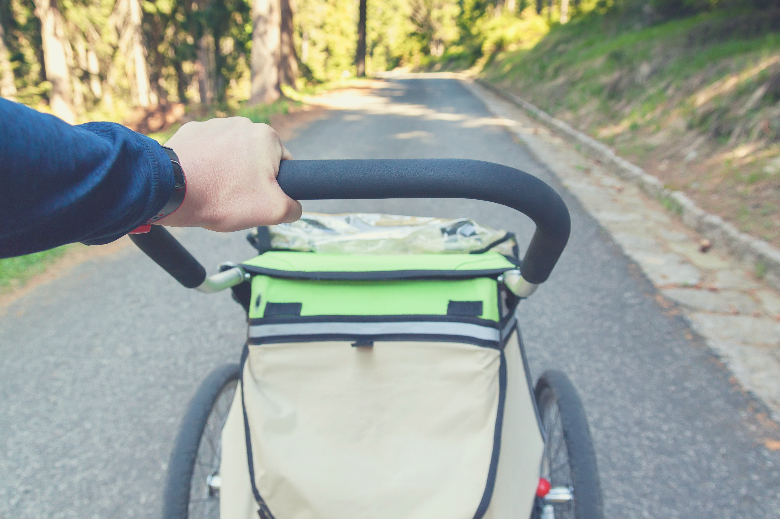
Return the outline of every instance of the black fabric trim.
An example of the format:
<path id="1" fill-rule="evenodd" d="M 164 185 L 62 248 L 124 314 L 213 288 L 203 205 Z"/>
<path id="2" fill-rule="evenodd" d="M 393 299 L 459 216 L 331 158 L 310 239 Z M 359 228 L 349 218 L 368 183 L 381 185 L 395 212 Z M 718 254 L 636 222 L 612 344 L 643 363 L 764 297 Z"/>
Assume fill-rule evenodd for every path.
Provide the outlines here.
<path id="1" fill-rule="evenodd" d="M 279 303 L 267 302 L 265 308 L 264 313 L 264 317 L 283 316 L 300 316 L 302 309 L 302 303 Z"/>
<path id="2" fill-rule="evenodd" d="M 273 249 L 271 242 L 271 237 L 269 228 L 266 226 L 258 226 L 256 230 L 256 234 L 251 233 L 247 235 L 247 240 L 258 252 L 261 255 Z"/>
<path id="3" fill-rule="evenodd" d="M 483 301 L 458 301 L 450 300 L 448 304 L 447 315 L 454 316 L 478 317 L 483 314 Z"/>
<path id="4" fill-rule="evenodd" d="M 519 326 L 516 329 L 517 337 L 523 365 L 528 386 L 529 393 L 531 396 L 532 404 L 534 409 L 539 431 L 544 439 L 544 432 L 540 413 L 538 408 L 538 404 L 535 397 L 535 390 L 534 383 L 532 379 L 524 345 L 524 343 Z"/>
<path id="5" fill-rule="evenodd" d="M 492 242 L 486 246 L 480 249 L 474 251 L 470 251 L 469 254 L 483 254 L 489 251 L 496 246 L 509 240 L 513 239 L 515 240 L 515 244 L 513 248 L 514 253 L 517 247 L 515 234 L 510 232 L 506 232 L 504 236 Z M 517 256 L 516 252 L 514 256 Z"/>
<path id="6" fill-rule="evenodd" d="M 474 515 L 474 519 L 481 519 L 488 509 L 494 489 L 496 478 L 501 444 L 505 402 L 506 398 L 507 378 L 507 374 L 506 359 L 502 348 L 500 354 L 499 377 L 499 397 L 496 421 L 494 432 L 494 437 L 493 448 L 486 485 L 482 498 Z"/>
<path id="7" fill-rule="evenodd" d="M 482 277 L 491 277 L 495 278 L 514 267 L 495 269 L 455 271 L 441 270 L 407 270 L 363 272 L 304 272 L 273 269 L 242 264 L 242 268 L 247 272 L 285 279 L 302 279 L 326 281 L 331 280 L 341 280 L 345 281 L 358 280 L 391 280 L 406 279 L 429 280 L 470 279 Z"/>
<path id="8" fill-rule="evenodd" d="M 505 336 L 502 336 L 501 344 L 500 346 L 503 351 L 507 342 L 516 329 L 519 334 L 519 327 L 516 319 L 513 324 L 509 329 L 509 330 Z M 507 323 L 509 325 L 510 319 L 505 320 L 505 325 L 502 329 L 502 334 Z"/>
<path id="9" fill-rule="evenodd" d="M 457 335 L 435 334 L 330 334 L 307 334 L 305 335 L 291 335 L 249 338 L 247 342 L 249 345 L 278 344 L 304 342 L 342 341 L 349 342 L 396 342 L 400 341 L 421 342 L 447 342 L 469 344 L 476 346 L 494 349 L 500 349 L 500 342 Z"/>
<path id="10" fill-rule="evenodd" d="M 358 323 L 408 322 L 447 322 L 473 324 L 498 329 L 502 329 L 501 323 L 491 320 L 471 317 L 442 315 L 408 315 L 390 316 L 386 315 L 370 316 L 336 315 L 330 316 L 300 316 L 296 317 L 286 316 L 278 316 L 249 319 L 249 325 L 284 324 L 315 323 L 335 322 Z"/>
<path id="11" fill-rule="evenodd" d="M 242 352 L 240 373 L 241 397 L 247 458 L 248 467 L 251 486 L 254 498 L 258 506 L 258 514 L 261 519 L 275 519 L 273 515 L 257 489 L 254 470 L 254 464 L 249 423 L 245 402 L 244 389 L 244 375 L 245 364 L 248 357 L 249 349 L 247 343 Z"/>
<path id="12" fill-rule="evenodd" d="M 502 330 L 511 319 L 514 319 L 518 305 L 521 299 L 516 296 L 508 290 L 502 284 L 497 292 L 500 319 L 499 324 Z"/>

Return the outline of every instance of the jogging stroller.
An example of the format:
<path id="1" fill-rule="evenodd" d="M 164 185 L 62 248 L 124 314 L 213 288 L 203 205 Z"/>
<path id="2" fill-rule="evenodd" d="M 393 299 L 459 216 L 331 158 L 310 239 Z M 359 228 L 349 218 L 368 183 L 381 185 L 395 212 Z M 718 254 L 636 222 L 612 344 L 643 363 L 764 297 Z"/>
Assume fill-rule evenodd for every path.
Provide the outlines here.
<path id="1" fill-rule="evenodd" d="M 220 517 L 224 519 L 340 519 L 601 518 L 601 498 L 594 456 L 584 412 L 574 388 L 561 372 L 545 372 L 533 388 L 515 316 L 516 306 L 548 276 L 568 237 L 568 214 L 558 195 L 539 180 L 511 168 L 472 161 L 304 161 L 285 163 L 278 180 L 287 193 L 300 199 L 337 198 L 327 192 L 314 195 L 302 174 L 315 170 L 320 187 L 330 179 L 341 187 L 373 180 L 380 185 L 372 197 L 394 196 L 413 172 L 441 190 L 443 173 L 481 170 L 489 176 L 507 176 L 531 203 L 520 208 L 537 222 L 537 231 L 524 261 L 520 261 L 515 236 L 467 221 L 377 215 L 305 215 L 301 222 L 259 229 L 249 238 L 261 254 L 239 265 L 225 265 L 221 274 L 184 280 L 205 292 L 230 286 L 248 316 L 248 338 L 239 364 L 219 368 L 209 376 L 193 399 L 172 453 L 165 499 L 165 517 Z M 153 240 L 173 240 L 158 234 L 134 239 L 149 255 Z M 368 199 L 364 190 L 337 196 Z"/>

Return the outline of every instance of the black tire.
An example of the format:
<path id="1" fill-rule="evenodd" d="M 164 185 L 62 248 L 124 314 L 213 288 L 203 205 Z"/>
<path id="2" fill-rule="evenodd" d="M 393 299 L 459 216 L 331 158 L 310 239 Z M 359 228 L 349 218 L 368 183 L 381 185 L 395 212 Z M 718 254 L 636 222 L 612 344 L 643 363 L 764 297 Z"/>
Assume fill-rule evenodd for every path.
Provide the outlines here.
<path id="1" fill-rule="evenodd" d="M 545 372 L 536 383 L 535 396 L 541 420 L 545 443 L 543 459 L 540 476 L 550 481 L 552 489 L 568 489 L 571 495 L 571 500 L 554 504 L 538 500 L 533 515 L 534 519 L 603 519 L 603 504 L 595 454 L 583 405 L 575 388 L 566 375 L 559 371 L 551 370 Z"/>
<path id="2" fill-rule="evenodd" d="M 221 432 L 235 394 L 240 374 L 240 366 L 236 364 L 229 364 L 216 369 L 205 379 L 192 399 L 181 425 L 170 459 L 164 496 L 163 515 L 164 519 L 186 519 L 219 518 L 219 491 L 214 476 L 219 476 L 219 466 L 221 455 Z"/>

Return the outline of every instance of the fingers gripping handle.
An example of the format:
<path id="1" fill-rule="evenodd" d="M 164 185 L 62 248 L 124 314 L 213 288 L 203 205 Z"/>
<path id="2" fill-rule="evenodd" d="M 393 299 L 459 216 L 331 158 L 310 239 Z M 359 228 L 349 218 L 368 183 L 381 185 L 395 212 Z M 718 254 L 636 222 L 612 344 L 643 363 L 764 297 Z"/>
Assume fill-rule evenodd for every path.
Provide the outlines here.
<path id="1" fill-rule="evenodd" d="M 539 284 L 547 280 L 567 243 L 570 232 L 570 215 L 563 200 L 552 188 L 537 178 L 520 170 L 488 162 L 456 159 L 417 159 L 413 160 L 306 160 L 285 161 L 281 163 L 278 181 L 285 193 L 297 200 L 406 198 L 467 198 L 495 202 L 517 210 L 527 215 L 535 222 L 537 229 L 526 252 L 521 269 L 523 278 L 530 283 Z"/>

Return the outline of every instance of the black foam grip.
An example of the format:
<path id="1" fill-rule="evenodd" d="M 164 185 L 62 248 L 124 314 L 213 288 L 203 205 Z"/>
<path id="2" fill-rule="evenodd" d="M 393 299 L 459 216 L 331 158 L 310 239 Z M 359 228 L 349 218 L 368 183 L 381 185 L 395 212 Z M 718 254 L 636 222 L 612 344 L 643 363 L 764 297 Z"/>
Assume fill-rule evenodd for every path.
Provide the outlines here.
<path id="1" fill-rule="evenodd" d="M 129 235 L 131 239 L 140 249 L 186 288 L 195 288 L 202 284 L 206 277 L 206 272 L 203 266 L 161 225 L 152 225 L 149 233 Z"/>
<path id="2" fill-rule="evenodd" d="M 277 181 L 286 193 L 296 200 L 413 198 L 469 198 L 499 203 L 524 213 L 534 221 L 537 227 L 523 260 L 522 274 L 527 281 L 537 284 L 544 282 L 549 276 L 567 243 L 570 232 L 570 215 L 563 200 L 550 186 L 532 175 L 510 167 L 482 161 L 455 159 L 430 159 L 376 160 L 304 160 L 282 161 Z"/>

